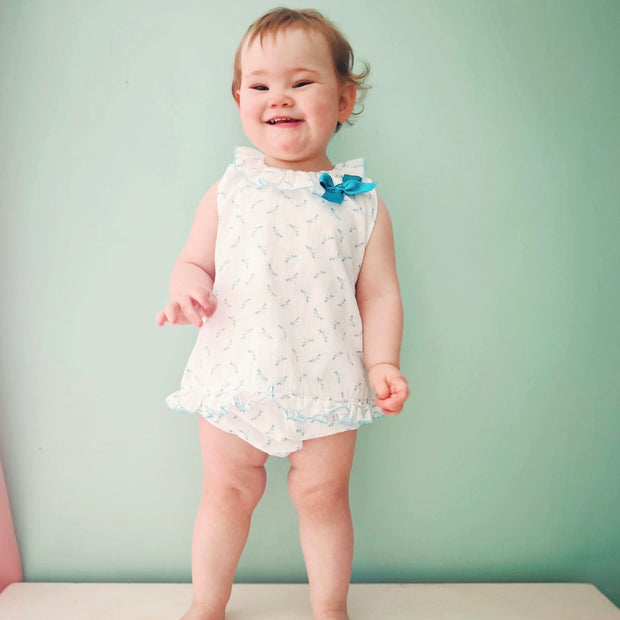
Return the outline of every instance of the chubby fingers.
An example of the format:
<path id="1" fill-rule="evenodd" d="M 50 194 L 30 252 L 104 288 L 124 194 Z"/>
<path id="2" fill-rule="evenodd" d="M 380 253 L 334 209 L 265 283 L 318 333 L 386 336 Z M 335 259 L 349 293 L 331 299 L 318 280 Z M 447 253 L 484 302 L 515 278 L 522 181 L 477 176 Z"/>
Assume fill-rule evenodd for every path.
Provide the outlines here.
<path id="1" fill-rule="evenodd" d="M 157 325 L 162 326 L 167 322 L 171 324 L 187 324 L 190 322 L 186 317 L 179 303 L 175 301 L 171 301 L 166 305 L 164 309 L 157 317 Z"/>
<path id="2" fill-rule="evenodd" d="M 212 315 L 215 308 L 209 300 L 209 293 L 204 293 L 201 291 L 192 291 L 179 299 L 179 305 L 185 319 L 199 328 L 203 325 L 203 317 Z"/>
<path id="3" fill-rule="evenodd" d="M 175 300 L 171 301 L 165 306 L 164 310 L 157 315 L 156 321 L 159 326 L 163 326 L 167 322 L 174 324 L 193 324 L 199 328 L 202 326 L 203 318 L 212 316 L 217 306 L 217 299 L 212 291 L 204 289 L 193 289 Z"/>
<path id="4" fill-rule="evenodd" d="M 212 316 L 217 306 L 217 298 L 213 292 L 204 288 L 197 288 L 189 291 L 186 297 L 189 297 L 193 306 L 200 315 L 207 317 Z"/>
<path id="5" fill-rule="evenodd" d="M 375 390 L 377 397 L 374 404 L 379 407 L 386 415 L 396 415 L 402 411 L 405 402 L 409 395 L 409 388 L 406 380 L 401 374 L 393 377 L 387 377 L 381 382 L 386 389 Z"/>
<path id="6" fill-rule="evenodd" d="M 374 377 L 371 380 L 371 386 L 374 390 L 378 400 L 382 400 L 388 398 L 390 394 L 390 386 L 388 377 L 384 375 L 373 381 Z"/>

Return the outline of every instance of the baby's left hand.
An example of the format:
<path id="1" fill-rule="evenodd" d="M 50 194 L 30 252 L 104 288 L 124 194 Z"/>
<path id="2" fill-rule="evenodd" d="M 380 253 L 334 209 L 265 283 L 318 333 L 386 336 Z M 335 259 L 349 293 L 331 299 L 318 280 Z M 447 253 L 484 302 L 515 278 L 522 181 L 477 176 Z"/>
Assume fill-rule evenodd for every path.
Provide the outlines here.
<path id="1" fill-rule="evenodd" d="M 370 387 L 374 390 L 377 396 L 375 403 L 385 414 L 394 416 L 402 411 L 404 403 L 409 395 L 409 388 L 405 378 L 397 367 L 391 364 L 382 363 L 374 366 L 369 370 L 368 374 Z"/>

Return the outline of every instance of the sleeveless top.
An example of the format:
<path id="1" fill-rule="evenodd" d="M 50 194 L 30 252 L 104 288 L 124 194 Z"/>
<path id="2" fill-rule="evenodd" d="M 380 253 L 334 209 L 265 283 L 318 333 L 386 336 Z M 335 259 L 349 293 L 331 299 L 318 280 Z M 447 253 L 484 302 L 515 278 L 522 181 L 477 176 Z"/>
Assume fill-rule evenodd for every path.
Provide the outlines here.
<path id="1" fill-rule="evenodd" d="M 213 316 L 204 320 L 182 378 L 181 389 L 166 398 L 171 409 L 201 414 L 212 424 L 243 439 L 267 453 L 282 457 L 302 447 L 303 440 L 350 430 L 384 415 L 374 404 L 375 395 L 368 384 L 362 349 L 362 326 L 354 290 L 377 211 L 376 191 L 345 197 L 341 204 L 325 201 L 319 179 L 321 172 L 294 171 L 266 166 L 262 152 L 248 147 L 238 147 L 217 188 L 218 227 L 216 243 L 214 292 L 219 303 Z M 337 164 L 329 173 L 336 185 L 346 173 L 364 178 L 365 166 L 361 158 Z"/>

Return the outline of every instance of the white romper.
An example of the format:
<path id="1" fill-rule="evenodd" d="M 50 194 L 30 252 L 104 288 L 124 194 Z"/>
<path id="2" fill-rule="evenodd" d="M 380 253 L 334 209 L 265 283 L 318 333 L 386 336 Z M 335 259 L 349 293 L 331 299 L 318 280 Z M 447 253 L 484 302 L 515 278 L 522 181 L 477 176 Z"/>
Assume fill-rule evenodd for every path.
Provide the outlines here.
<path id="1" fill-rule="evenodd" d="M 374 404 L 375 395 L 368 384 L 362 351 L 362 326 L 355 295 L 355 286 L 377 211 L 377 196 L 374 190 L 352 196 L 346 195 L 340 205 L 321 198 L 325 191 L 319 182 L 320 172 L 293 171 L 266 166 L 262 152 L 248 147 L 238 147 L 218 186 L 218 227 L 215 251 L 215 294 L 219 303 L 213 316 L 204 320 L 183 375 L 180 389 L 166 399 L 172 410 L 202 414 L 212 425 L 238 436 L 266 453 L 282 457 L 302 448 L 302 441 L 354 429 L 384 415 Z M 364 177 L 364 160 L 356 159 L 338 164 L 329 173 L 337 185 L 345 174 Z"/>

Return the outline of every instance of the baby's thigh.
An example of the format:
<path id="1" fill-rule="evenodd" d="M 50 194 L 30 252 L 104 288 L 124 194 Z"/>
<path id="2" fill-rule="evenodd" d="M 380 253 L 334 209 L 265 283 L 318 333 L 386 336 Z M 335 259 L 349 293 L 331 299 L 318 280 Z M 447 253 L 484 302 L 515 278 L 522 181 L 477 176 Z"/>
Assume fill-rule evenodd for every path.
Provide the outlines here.
<path id="1" fill-rule="evenodd" d="M 297 496 L 313 493 L 339 494 L 347 490 L 354 457 L 357 431 L 353 430 L 304 441 L 302 449 L 289 455 L 289 460 L 291 464 L 288 480 L 290 494 L 294 502 Z"/>
<path id="2" fill-rule="evenodd" d="M 203 418 L 200 418 L 199 429 L 205 487 L 222 486 L 229 486 L 241 488 L 252 487 L 264 487 L 266 476 L 264 465 L 268 457 L 266 453 L 254 447 L 237 436 L 218 429 Z"/>

